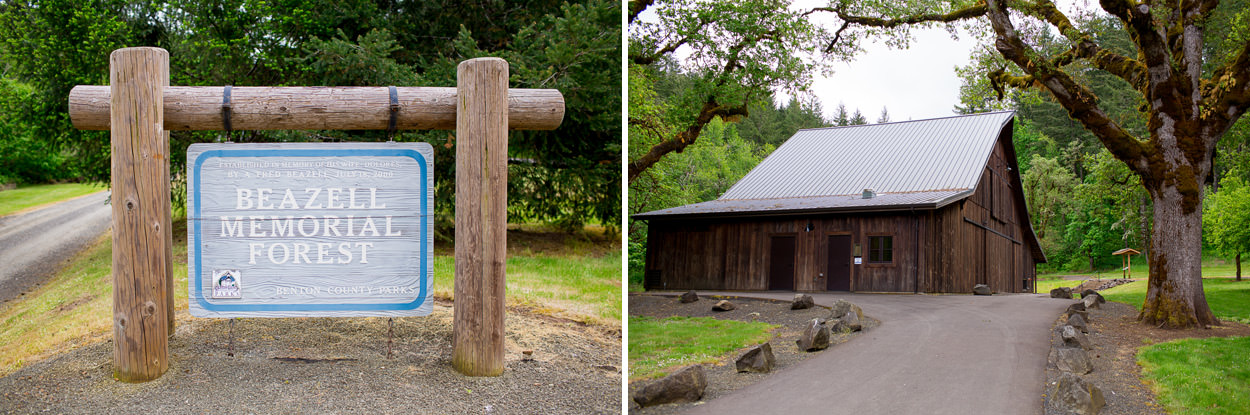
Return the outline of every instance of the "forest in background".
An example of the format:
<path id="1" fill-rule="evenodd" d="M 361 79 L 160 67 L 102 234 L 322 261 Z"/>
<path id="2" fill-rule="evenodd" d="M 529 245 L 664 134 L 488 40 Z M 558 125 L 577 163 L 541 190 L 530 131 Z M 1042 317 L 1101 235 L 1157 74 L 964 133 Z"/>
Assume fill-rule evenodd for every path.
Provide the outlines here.
<path id="1" fill-rule="evenodd" d="M 824 63 L 803 60 L 797 39 L 778 43 L 791 50 L 769 49 L 758 53 L 776 59 L 772 67 L 726 70 L 719 66 L 679 65 L 668 51 L 631 31 L 629 157 L 633 161 L 666 137 L 682 135 L 682 127 L 700 122 L 691 119 L 707 96 L 738 98 L 734 102 L 749 102 L 748 109 L 739 113 L 722 112 L 711 118 L 697 135 L 697 143 L 669 153 L 629 182 L 629 215 L 715 199 L 800 128 L 850 124 L 853 118 L 841 107 L 831 119 L 825 119 L 802 74 L 783 70 L 788 65 L 802 67 L 802 71 L 828 70 Z M 1005 64 L 997 53 L 983 47 L 971 57 L 971 64 L 957 70 L 963 80 L 960 103 L 952 109 L 952 115 L 1015 109 L 1014 145 L 1032 225 L 1049 262 L 1038 266 L 1041 272 L 1083 272 L 1118 269 L 1122 260 L 1109 254 L 1127 246 L 1146 253 L 1152 226 L 1153 205 L 1139 178 L 1080 123 L 1072 119 L 1047 91 L 1014 89 L 1001 96 L 985 75 Z M 1203 209 L 1203 253 L 1233 262 L 1250 249 L 1250 141 L 1250 122 L 1243 117 L 1220 140 L 1214 159 L 1214 173 L 1207 179 Z M 1094 67 L 1080 71 L 1080 80 L 1098 94 L 1100 104 L 1129 132 L 1145 134 L 1147 121 L 1143 96 L 1121 79 Z M 1100 45 L 1127 55 L 1135 54 L 1131 40 L 1112 16 L 1079 20 L 1079 29 L 1095 34 Z M 646 222 L 631 220 L 629 224 L 630 277 L 640 283 L 645 250 Z M 1220 35 L 1232 31 L 1231 25 L 1213 25 L 1208 36 L 1221 41 L 1208 43 L 1208 55 L 1230 54 L 1246 34 Z M 794 39 L 820 38 L 822 33 L 797 21 L 766 22 L 743 32 L 788 30 Z M 1061 50 L 1064 41 L 1057 34 L 1039 30 L 1035 42 Z M 754 85 L 736 85 L 722 80 L 729 76 L 769 78 Z M 777 90 L 798 97 L 784 104 L 773 101 Z M 836 91 L 818 91 L 836 97 Z M 879 122 L 890 119 L 884 111 Z M 1217 22 L 1241 21 L 1232 17 Z M 647 55 L 652 48 L 661 53 Z M 858 123 L 868 122 L 861 114 Z"/>
<path id="2" fill-rule="evenodd" d="M 157 46 L 170 51 L 171 85 L 302 86 L 455 86 L 456 65 L 467 58 L 500 56 L 511 63 L 511 88 L 553 88 L 562 91 L 566 101 L 565 119 L 558 130 L 511 132 L 509 140 L 509 219 L 514 222 L 546 222 L 571 230 L 596 222 L 615 232 L 620 222 L 621 121 L 620 106 L 620 2 L 610 0 L 474 2 L 411 0 L 202 0 L 7 0 L 0 3 L 0 182 L 25 184 L 64 181 L 109 182 L 109 135 L 107 131 L 78 131 L 71 126 L 67 112 L 69 91 L 75 84 L 107 85 L 109 53 L 122 47 Z M 450 235 L 453 209 L 455 136 L 452 131 L 414 131 L 397 134 L 395 141 L 426 141 L 435 148 L 436 226 L 439 236 Z M 385 141 L 383 131 L 239 131 L 230 138 L 236 142 Z M 171 170 L 175 180 L 184 176 L 186 147 L 192 143 L 225 140 L 221 132 L 172 131 L 171 136 Z M 175 188 L 172 194 L 178 204 L 185 190 Z"/>

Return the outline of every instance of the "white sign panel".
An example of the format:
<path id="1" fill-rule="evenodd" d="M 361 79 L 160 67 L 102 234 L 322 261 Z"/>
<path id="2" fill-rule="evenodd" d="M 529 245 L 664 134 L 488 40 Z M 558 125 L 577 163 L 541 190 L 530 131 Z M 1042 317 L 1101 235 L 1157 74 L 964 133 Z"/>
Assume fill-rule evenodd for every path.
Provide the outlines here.
<path id="1" fill-rule="evenodd" d="M 191 314 L 198 317 L 382 316 L 427 315 L 432 309 L 431 296 L 433 237 L 433 152 L 427 143 L 364 143 L 194 144 L 188 150 L 188 237 L 189 301 Z"/>

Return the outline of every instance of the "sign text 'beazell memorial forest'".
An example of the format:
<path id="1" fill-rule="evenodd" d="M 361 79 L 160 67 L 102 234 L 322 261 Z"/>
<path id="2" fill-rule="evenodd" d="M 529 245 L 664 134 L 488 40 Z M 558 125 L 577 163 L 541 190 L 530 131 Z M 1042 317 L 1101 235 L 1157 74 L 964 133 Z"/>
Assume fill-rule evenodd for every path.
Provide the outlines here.
<path id="1" fill-rule="evenodd" d="M 188 150 L 188 256 L 190 313 L 198 317 L 383 316 L 427 315 L 431 310 L 433 183 L 432 148 L 426 143 L 369 143 L 193 144 Z"/>

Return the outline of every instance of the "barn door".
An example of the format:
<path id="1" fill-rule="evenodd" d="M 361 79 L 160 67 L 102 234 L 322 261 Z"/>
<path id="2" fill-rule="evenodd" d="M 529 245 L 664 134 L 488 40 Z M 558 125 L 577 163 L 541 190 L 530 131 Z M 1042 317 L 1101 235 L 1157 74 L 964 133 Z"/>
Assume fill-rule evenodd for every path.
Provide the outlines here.
<path id="1" fill-rule="evenodd" d="M 774 236 L 771 238 L 770 259 L 769 284 L 768 290 L 781 290 L 792 291 L 794 287 L 795 251 L 795 236 Z"/>
<path id="2" fill-rule="evenodd" d="M 827 262 L 828 266 L 827 273 L 827 290 L 834 291 L 850 291 L 850 278 L 852 249 L 851 236 L 847 235 L 834 235 L 829 237 Z"/>

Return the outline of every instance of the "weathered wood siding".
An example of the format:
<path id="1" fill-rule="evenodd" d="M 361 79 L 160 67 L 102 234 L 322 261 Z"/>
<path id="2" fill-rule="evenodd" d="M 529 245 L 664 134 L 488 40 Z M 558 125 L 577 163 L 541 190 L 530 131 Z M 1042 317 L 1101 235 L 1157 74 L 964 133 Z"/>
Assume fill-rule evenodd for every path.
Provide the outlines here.
<path id="1" fill-rule="evenodd" d="M 649 245 L 646 268 L 648 272 L 660 272 L 661 285 L 648 288 L 668 289 L 768 290 L 769 244 L 772 236 L 794 236 L 796 242 L 795 275 L 794 288 L 799 291 L 823 291 L 827 285 L 829 235 L 850 235 L 853 243 L 861 246 L 865 264 L 851 266 L 851 286 L 853 291 L 914 292 L 919 275 L 917 254 L 925 250 L 915 242 L 926 222 L 924 213 L 905 213 L 781 218 L 777 219 L 654 221 L 649 228 Z M 868 236 L 893 235 L 893 262 L 886 264 L 872 264 L 867 262 Z M 811 231 L 806 230 L 809 223 L 814 227 Z"/>
<path id="2" fill-rule="evenodd" d="M 1018 202 L 1019 184 L 1012 155 L 1001 139 L 989 157 L 976 191 L 968 198 L 934 211 L 715 219 L 654 220 L 650 223 L 646 264 L 647 288 L 681 290 L 689 289 L 768 290 L 771 236 L 795 236 L 795 291 L 824 291 L 827 286 L 829 235 L 851 235 L 852 244 L 859 246 L 864 263 L 851 265 L 851 291 L 967 293 L 978 283 L 988 284 L 994 292 L 1025 292 L 1025 281 L 1035 278 L 1035 259 L 1026 239 L 1028 220 Z M 893 236 L 893 261 L 888 264 L 869 264 L 868 236 L 886 235 Z M 1001 137 L 1010 139 L 1010 125 Z"/>

